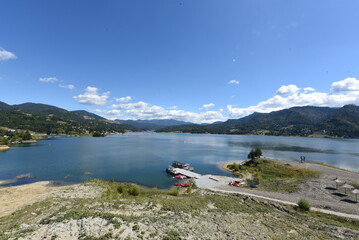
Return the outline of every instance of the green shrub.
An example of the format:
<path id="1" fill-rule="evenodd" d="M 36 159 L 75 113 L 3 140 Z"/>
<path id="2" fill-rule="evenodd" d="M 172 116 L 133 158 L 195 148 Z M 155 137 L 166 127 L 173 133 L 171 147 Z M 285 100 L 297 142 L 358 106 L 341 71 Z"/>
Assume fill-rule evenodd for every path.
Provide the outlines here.
<path id="1" fill-rule="evenodd" d="M 132 185 L 128 191 L 129 195 L 136 196 L 138 196 L 140 194 L 140 190 L 138 186 L 136 185 Z"/>
<path id="2" fill-rule="evenodd" d="M 123 193 L 124 191 L 124 186 L 123 185 L 119 185 L 117 188 L 117 192 L 119 193 Z"/>
<path id="3" fill-rule="evenodd" d="M 236 163 L 232 163 L 232 164 L 227 165 L 227 168 L 231 169 L 233 171 L 237 171 L 242 170 L 242 165 Z"/>
<path id="4" fill-rule="evenodd" d="M 186 190 L 186 194 L 191 195 L 192 191 L 192 186 L 189 186 Z"/>
<path id="5" fill-rule="evenodd" d="M 308 211 L 310 210 L 310 206 L 309 202 L 303 199 L 299 200 L 297 204 L 298 204 L 299 211 L 300 210 L 304 211 Z"/>
<path id="6" fill-rule="evenodd" d="M 168 194 L 174 196 L 179 196 L 180 190 L 178 187 L 177 188 L 173 188 L 169 190 Z"/>
<path id="7" fill-rule="evenodd" d="M 163 237 L 163 240 L 181 240 L 180 234 L 176 231 L 170 231 L 166 233 L 167 235 Z"/>
<path id="8" fill-rule="evenodd" d="M 140 229 L 138 225 L 137 224 L 133 226 L 132 229 L 134 231 L 139 231 L 139 229 Z"/>

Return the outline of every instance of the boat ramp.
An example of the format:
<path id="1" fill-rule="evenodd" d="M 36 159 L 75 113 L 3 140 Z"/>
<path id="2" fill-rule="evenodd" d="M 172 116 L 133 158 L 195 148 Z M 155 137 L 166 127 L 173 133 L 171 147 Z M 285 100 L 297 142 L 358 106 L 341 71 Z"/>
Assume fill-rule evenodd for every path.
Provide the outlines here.
<path id="1" fill-rule="evenodd" d="M 191 171 L 179 168 L 173 168 L 173 170 L 176 174 L 180 174 L 186 176 L 190 178 L 197 178 L 197 179 L 202 176 L 202 175 Z"/>

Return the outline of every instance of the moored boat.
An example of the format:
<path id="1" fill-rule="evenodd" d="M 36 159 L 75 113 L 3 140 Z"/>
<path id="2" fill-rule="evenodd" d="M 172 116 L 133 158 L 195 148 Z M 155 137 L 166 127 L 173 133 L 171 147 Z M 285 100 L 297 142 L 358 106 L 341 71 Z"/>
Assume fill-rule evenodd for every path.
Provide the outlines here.
<path id="1" fill-rule="evenodd" d="M 190 167 L 190 164 L 177 161 L 173 161 L 172 166 L 172 167 L 179 168 L 191 171 L 195 170 L 194 169 L 193 167 Z"/>
<path id="2" fill-rule="evenodd" d="M 174 167 L 170 166 L 167 168 L 166 167 L 166 172 L 174 175 L 177 175 L 178 173 L 175 169 Z"/>

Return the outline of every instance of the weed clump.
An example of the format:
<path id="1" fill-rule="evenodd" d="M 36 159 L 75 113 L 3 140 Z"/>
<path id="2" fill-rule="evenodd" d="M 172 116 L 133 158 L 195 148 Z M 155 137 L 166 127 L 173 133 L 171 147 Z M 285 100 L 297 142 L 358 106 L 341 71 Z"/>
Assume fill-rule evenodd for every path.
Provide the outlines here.
<path id="1" fill-rule="evenodd" d="M 302 199 L 300 200 L 299 200 L 297 204 L 298 204 L 298 206 L 299 210 L 304 211 L 310 211 L 310 207 L 311 207 L 308 201 L 307 201 L 303 199 Z"/>

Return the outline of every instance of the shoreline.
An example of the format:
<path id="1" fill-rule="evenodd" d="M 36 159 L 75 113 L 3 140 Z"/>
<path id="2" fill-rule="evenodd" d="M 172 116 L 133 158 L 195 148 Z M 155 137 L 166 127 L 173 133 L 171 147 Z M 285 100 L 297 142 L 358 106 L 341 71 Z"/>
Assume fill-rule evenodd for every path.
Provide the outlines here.
<path id="1" fill-rule="evenodd" d="M 2 204 L 0 211 L 0 217 L 6 216 L 24 207 L 32 204 L 46 199 L 63 190 L 66 186 L 57 186 L 53 185 L 51 181 L 40 181 L 32 183 L 20 185 L 5 187 L 0 187 L 0 201 Z"/>
<path id="2" fill-rule="evenodd" d="M 10 149 L 10 147 L 6 145 L 0 145 L 0 151 L 4 151 Z"/>
<path id="3" fill-rule="evenodd" d="M 336 186 L 334 179 L 338 178 L 344 183 L 352 184 L 357 189 L 359 185 L 359 173 L 350 171 L 345 169 L 341 169 L 329 165 L 311 162 L 301 163 L 294 161 L 269 159 L 284 164 L 289 164 L 294 167 L 303 168 L 314 170 L 320 173 L 320 177 L 311 178 L 306 180 L 299 185 L 299 190 L 295 192 L 286 192 L 262 190 L 255 188 L 249 188 L 226 186 L 215 188 L 220 191 L 221 190 L 247 194 L 253 194 L 264 197 L 270 198 L 296 203 L 301 199 L 305 199 L 314 207 L 340 212 L 359 215 L 359 202 L 354 201 L 356 198 L 354 194 L 349 191 L 344 191 L 344 188 Z M 227 165 L 234 162 L 227 162 L 222 164 L 220 168 L 233 174 L 232 170 L 225 170 Z"/>
<path id="4" fill-rule="evenodd" d="M 297 167 L 303 166 L 301 167 L 305 167 L 305 164 L 314 164 L 319 166 L 326 167 L 334 169 L 351 173 L 359 175 L 359 172 L 354 171 L 352 170 L 341 168 L 335 166 L 320 162 L 311 162 L 311 161 L 303 163 L 300 163 L 296 161 L 288 160 L 284 160 L 265 158 L 268 160 L 274 161 L 279 163 L 288 164 L 294 163 L 295 164 L 302 164 Z M 240 164 L 248 160 L 243 160 L 241 161 L 236 161 L 226 162 L 218 164 L 218 167 L 221 169 L 236 175 L 231 169 L 227 168 L 228 165 L 233 163 Z"/>
<path id="5" fill-rule="evenodd" d="M 273 137 L 284 137 L 303 138 L 312 138 L 331 139 L 359 139 L 359 137 L 349 138 L 335 136 L 325 135 L 310 135 L 306 136 L 294 135 L 270 135 L 250 134 L 242 134 L 222 133 L 211 133 L 207 132 L 203 133 L 198 133 L 175 131 L 164 132 L 160 131 L 153 131 L 151 132 L 158 133 L 168 133 L 185 134 L 189 134 L 208 135 L 219 135 L 238 136 L 254 136 Z"/>

